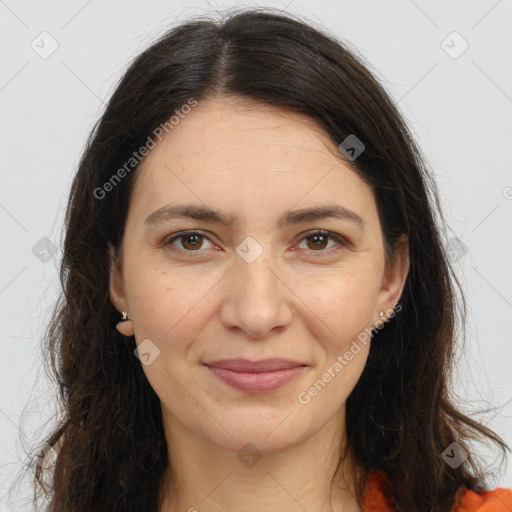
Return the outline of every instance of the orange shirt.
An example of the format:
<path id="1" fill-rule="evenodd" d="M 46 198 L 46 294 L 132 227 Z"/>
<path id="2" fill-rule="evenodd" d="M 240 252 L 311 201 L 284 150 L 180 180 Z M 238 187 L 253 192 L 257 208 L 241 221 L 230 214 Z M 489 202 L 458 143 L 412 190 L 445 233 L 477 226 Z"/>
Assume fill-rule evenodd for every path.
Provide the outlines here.
<path id="1" fill-rule="evenodd" d="M 483 492 L 479 494 L 468 489 L 463 493 L 458 508 L 454 509 L 453 512 L 512 512 L 512 489 L 500 488 Z M 387 480 L 386 474 L 382 470 L 378 470 L 371 473 L 368 478 L 362 506 L 363 512 L 393 512 L 392 506 L 393 502 L 392 497 L 385 492 L 382 486 Z"/>

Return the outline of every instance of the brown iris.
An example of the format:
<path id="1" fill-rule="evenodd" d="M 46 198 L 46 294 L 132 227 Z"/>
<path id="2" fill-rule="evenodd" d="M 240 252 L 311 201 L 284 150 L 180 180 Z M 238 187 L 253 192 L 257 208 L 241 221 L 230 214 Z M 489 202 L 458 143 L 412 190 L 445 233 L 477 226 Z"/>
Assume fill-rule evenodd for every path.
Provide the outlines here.
<path id="1" fill-rule="evenodd" d="M 203 239 L 203 235 L 199 234 L 188 234 L 190 235 L 185 235 L 181 237 L 183 246 L 187 249 L 196 249 L 201 248 L 203 242 L 202 237 Z M 191 238 L 192 239 L 194 240 L 191 245 L 190 247 L 187 247 L 188 242 Z M 198 240 L 200 240 L 200 243 L 198 243 Z"/>
<path id="2" fill-rule="evenodd" d="M 309 248 L 318 249 L 324 249 L 327 244 L 328 239 L 328 235 L 318 234 L 314 234 L 312 235 L 311 235 L 306 238 L 308 245 Z M 311 246 L 308 241 L 312 239 L 316 240 L 315 241 L 312 246 Z"/>

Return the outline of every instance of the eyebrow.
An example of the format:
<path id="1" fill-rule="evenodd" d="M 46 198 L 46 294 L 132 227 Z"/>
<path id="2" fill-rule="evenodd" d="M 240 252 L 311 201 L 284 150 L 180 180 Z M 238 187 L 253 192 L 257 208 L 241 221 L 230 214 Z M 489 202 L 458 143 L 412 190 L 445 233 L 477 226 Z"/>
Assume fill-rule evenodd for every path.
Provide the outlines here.
<path id="1" fill-rule="evenodd" d="M 233 225 L 236 219 L 233 215 L 223 211 L 216 211 L 204 206 L 188 204 L 181 204 L 179 205 L 167 205 L 151 213 L 145 220 L 145 224 L 152 225 L 167 221 L 176 218 L 186 218 L 215 223 L 220 223 L 230 227 Z M 279 220 L 277 224 L 280 227 L 287 225 L 297 224 L 304 221 L 319 220 L 333 218 L 351 221 L 359 227 L 365 229 L 367 222 L 363 218 L 353 211 L 341 205 L 336 204 L 332 204 L 301 209 L 287 212 Z"/>

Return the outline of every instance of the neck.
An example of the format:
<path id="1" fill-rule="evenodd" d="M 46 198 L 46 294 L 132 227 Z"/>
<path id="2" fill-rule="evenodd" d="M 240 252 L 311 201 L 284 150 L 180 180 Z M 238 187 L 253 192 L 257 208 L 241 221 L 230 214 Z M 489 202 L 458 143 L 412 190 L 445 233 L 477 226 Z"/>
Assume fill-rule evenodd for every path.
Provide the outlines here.
<path id="1" fill-rule="evenodd" d="M 164 422 L 169 450 L 169 465 L 164 484 L 165 491 L 161 512 L 201 512 L 205 510 L 212 512 L 230 511 L 259 512 L 294 512 L 306 510 L 313 512 L 362 512 L 355 498 L 353 470 L 349 460 L 340 460 L 344 441 L 344 411 L 340 411 L 323 429 L 305 441 L 283 449 L 254 454 L 223 449 L 203 437 L 199 438 L 173 417 L 171 421 Z M 343 435 L 340 444 L 340 431 Z"/>

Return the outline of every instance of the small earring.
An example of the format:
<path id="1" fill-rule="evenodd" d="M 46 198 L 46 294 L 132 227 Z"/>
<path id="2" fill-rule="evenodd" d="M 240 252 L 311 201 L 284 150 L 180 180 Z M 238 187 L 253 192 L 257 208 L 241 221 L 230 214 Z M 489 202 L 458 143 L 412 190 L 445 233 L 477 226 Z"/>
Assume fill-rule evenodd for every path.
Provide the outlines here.
<path id="1" fill-rule="evenodd" d="M 379 317 L 382 319 L 384 316 L 384 312 L 382 311 L 379 313 Z"/>
<path id="2" fill-rule="evenodd" d="M 126 311 L 122 311 L 122 317 L 121 321 L 131 320 L 127 317 L 127 313 Z"/>

